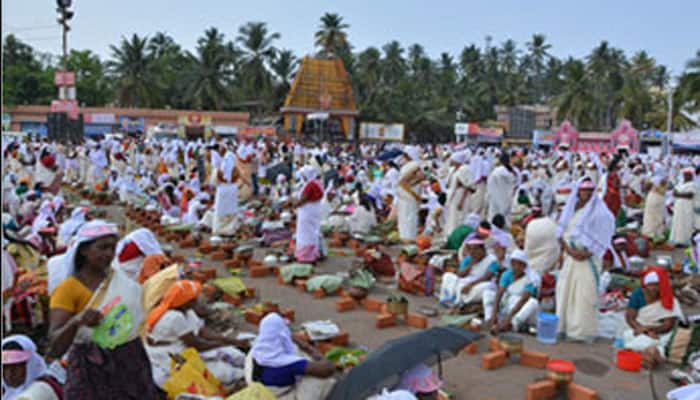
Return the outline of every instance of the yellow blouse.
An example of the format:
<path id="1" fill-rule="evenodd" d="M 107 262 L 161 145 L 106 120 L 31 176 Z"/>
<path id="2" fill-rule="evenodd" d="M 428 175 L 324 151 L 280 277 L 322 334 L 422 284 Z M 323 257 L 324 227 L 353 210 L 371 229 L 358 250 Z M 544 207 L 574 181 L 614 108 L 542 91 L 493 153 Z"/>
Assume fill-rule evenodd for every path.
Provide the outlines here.
<path id="1" fill-rule="evenodd" d="M 59 284 L 52 293 L 50 299 L 50 308 L 56 308 L 65 310 L 77 314 L 83 310 L 93 296 L 93 292 L 76 278 L 71 276 Z"/>

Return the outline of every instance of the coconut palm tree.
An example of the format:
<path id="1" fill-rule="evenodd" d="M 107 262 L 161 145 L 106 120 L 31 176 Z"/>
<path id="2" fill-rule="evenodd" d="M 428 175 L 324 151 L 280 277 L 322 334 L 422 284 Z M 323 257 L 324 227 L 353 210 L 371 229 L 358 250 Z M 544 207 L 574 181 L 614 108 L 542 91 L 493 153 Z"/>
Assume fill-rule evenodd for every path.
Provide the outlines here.
<path id="1" fill-rule="evenodd" d="M 271 75 L 268 68 L 276 53 L 276 49 L 273 45 L 274 41 L 281 37 L 279 33 L 269 31 L 265 22 L 250 22 L 239 28 L 239 34 L 235 40 L 241 47 L 241 66 L 240 71 L 243 82 L 243 94 L 249 99 L 259 99 L 267 94 L 271 85 Z"/>
<path id="2" fill-rule="evenodd" d="M 275 75 L 278 81 L 275 90 L 275 109 L 279 108 L 282 104 L 290 88 L 290 83 L 294 77 L 299 61 L 294 54 L 292 50 L 285 49 L 277 52 L 271 64 L 271 68 Z"/>
<path id="3" fill-rule="evenodd" d="M 232 43 L 225 43 L 223 34 L 215 28 L 209 28 L 205 33 L 203 37 L 199 39 L 195 54 L 188 54 L 193 66 L 189 79 L 187 93 L 195 108 L 211 110 L 222 110 L 230 99 L 228 90 L 233 78 L 233 67 L 236 51 Z"/>
<path id="4" fill-rule="evenodd" d="M 118 46 L 110 45 L 112 59 L 106 62 L 110 75 L 117 81 L 116 91 L 118 103 L 123 106 L 136 107 L 151 107 L 154 95 L 152 88 L 153 77 L 152 70 L 152 60 L 147 51 L 148 38 L 133 34 L 131 39 L 123 38 Z"/>
<path id="5" fill-rule="evenodd" d="M 582 61 L 570 58 L 563 66 L 562 71 L 562 90 L 560 94 L 554 97 L 552 105 L 557 108 L 558 112 L 557 118 L 560 120 L 570 120 L 578 129 L 587 129 L 591 127 L 593 120 L 590 110 L 594 100 L 590 79 L 585 65 Z"/>
<path id="6" fill-rule="evenodd" d="M 335 13 L 325 13 L 321 18 L 321 24 L 318 31 L 315 34 L 315 46 L 319 48 L 318 55 L 321 57 L 339 57 L 343 51 L 349 47 L 346 30 L 351 26 L 343 22 L 342 17 Z"/>
<path id="7" fill-rule="evenodd" d="M 695 112 L 700 112 L 700 50 L 697 50 L 695 56 L 690 60 L 688 62 L 686 66 L 686 70 L 680 78 L 679 85 L 679 90 L 683 92 L 686 98 L 691 102 L 690 108 Z"/>
<path id="8" fill-rule="evenodd" d="M 544 83 L 546 67 L 546 63 L 551 56 L 547 51 L 552 48 L 546 41 L 546 36 L 542 34 L 533 34 L 531 41 L 527 42 L 528 53 L 523 60 L 523 64 L 527 72 L 529 83 L 530 99 L 534 102 L 538 103 L 543 101 L 545 96 L 544 89 Z"/>

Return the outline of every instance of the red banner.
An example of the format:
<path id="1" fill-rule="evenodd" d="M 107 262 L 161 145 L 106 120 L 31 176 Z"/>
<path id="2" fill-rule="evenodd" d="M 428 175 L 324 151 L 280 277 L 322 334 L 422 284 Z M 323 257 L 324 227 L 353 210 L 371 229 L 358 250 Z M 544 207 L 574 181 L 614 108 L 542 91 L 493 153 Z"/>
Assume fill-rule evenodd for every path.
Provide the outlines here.
<path id="1" fill-rule="evenodd" d="M 75 86 L 75 73 L 66 71 L 55 71 L 54 81 L 55 85 L 60 87 L 63 86 Z"/>
<path id="2" fill-rule="evenodd" d="M 67 113 L 69 119 L 78 119 L 78 104 L 76 100 L 53 100 L 51 104 L 51 112 L 63 112 Z"/>

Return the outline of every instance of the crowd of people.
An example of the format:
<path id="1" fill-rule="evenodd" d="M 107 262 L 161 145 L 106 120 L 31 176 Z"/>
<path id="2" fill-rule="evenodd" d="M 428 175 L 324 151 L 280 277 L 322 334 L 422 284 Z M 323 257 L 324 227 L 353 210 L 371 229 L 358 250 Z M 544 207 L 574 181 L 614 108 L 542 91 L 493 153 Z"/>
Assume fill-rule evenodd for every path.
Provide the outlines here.
<path id="1" fill-rule="evenodd" d="M 247 228 L 267 246 L 288 242 L 290 260 L 315 266 L 331 256 L 328 237 L 336 232 L 359 238 L 366 244 L 362 269 L 350 271 L 349 287 L 369 292 L 376 280 L 387 280 L 404 289 L 419 287 L 450 315 L 481 314 L 485 331 L 529 333 L 536 329 L 539 312 L 556 314 L 561 339 L 592 343 L 601 336 L 620 340 L 619 347 L 644 353 L 647 359 L 663 363 L 676 328 L 687 321 L 682 307 L 700 301 L 700 158 L 680 155 L 653 157 L 641 154 L 602 154 L 571 152 L 566 147 L 550 150 L 443 145 L 399 145 L 318 143 L 247 137 L 190 141 L 179 140 L 89 139 L 75 147 L 37 138 L 3 140 L 3 253 L 2 262 L 3 320 L 7 332 L 37 332 L 31 329 L 44 326 L 43 337 L 19 334 L 2 338 L 3 399 L 164 398 L 172 384 L 174 355 L 186 356 L 191 348 L 229 394 L 260 383 L 281 398 L 324 398 L 332 389 L 337 368 L 310 344 L 294 338 L 284 318 L 273 312 L 262 320 L 255 340 L 208 327 L 206 295 L 189 267 L 174 263 L 151 229 L 131 227 L 123 220 L 108 221 L 90 202 L 68 201 L 67 188 L 76 188 L 116 200 L 120 205 L 159 212 L 161 225 L 178 226 L 216 238 L 232 237 Z M 428 367 L 420 365 L 408 370 L 398 386 L 377 394 L 377 399 L 436 398 L 441 383 Z M 400 247 L 404 262 L 396 263 L 384 243 Z M 662 249 L 676 258 L 648 259 L 651 249 Z M 688 378 L 700 382 L 697 360 Z"/>

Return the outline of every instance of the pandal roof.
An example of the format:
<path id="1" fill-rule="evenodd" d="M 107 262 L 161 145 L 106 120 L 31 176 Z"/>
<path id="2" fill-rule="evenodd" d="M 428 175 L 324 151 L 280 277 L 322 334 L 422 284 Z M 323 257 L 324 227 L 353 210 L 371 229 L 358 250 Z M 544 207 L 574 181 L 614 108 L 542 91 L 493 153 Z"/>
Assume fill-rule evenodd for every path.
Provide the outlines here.
<path id="1" fill-rule="evenodd" d="M 350 80 L 341 59 L 337 58 L 329 59 L 311 58 L 313 57 L 304 57 L 282 108 L 281 112 L 310 112 L 327 111 L 334 114 L 344 114 L 357 115 L 357 109 L 353 95 Z"/>

